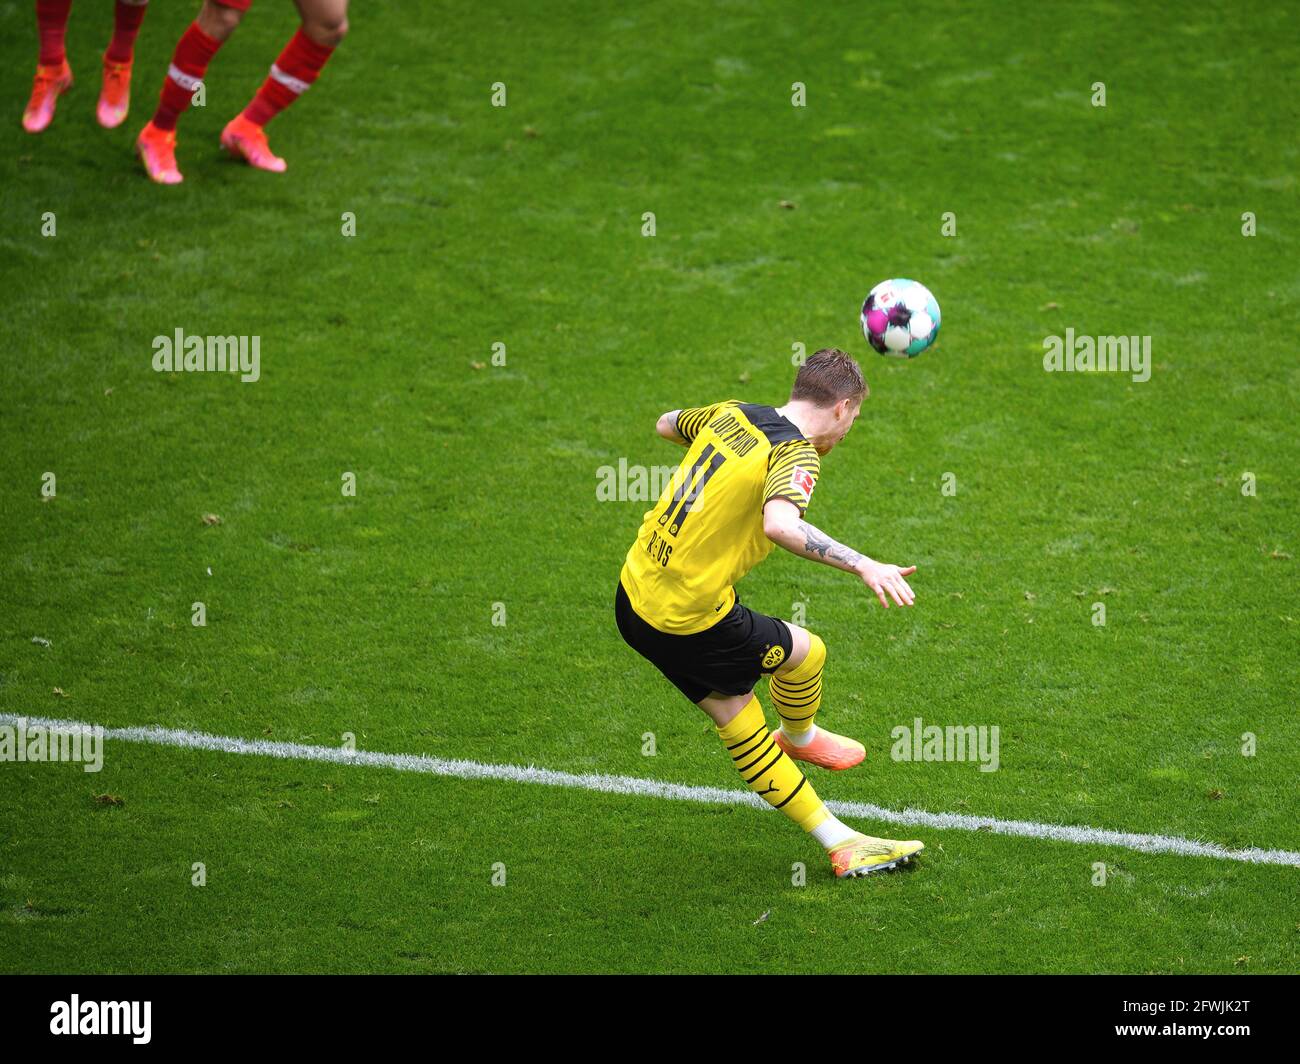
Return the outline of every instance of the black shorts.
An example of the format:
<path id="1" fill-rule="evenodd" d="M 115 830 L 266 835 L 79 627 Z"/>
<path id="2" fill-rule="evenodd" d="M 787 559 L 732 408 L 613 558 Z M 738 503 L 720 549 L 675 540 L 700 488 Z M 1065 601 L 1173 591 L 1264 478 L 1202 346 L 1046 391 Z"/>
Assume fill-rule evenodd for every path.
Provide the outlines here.
<path id="1" fill-rule="evenodd" d="M 712 693 L 740 695 L 750 692 L 761 676 L 772 672 L 786 661 L 792 649 L 791 629 L 781 620 L 755 612 L 740 604 L 738 595 L 732 608 L 718 623 L 701 632 L 681 635 L 663 633 L 636 614 L 620 581 L 616 590 L 615 613 L 619 631 L 629 645 L 658 668 L 691 702 L 697 703 Z"/>

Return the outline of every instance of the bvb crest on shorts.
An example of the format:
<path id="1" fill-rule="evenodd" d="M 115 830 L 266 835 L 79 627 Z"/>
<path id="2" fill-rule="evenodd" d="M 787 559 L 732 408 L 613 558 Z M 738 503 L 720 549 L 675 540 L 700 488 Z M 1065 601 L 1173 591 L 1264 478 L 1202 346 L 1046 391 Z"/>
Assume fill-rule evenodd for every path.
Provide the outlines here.
<path id="1" fill-rule="evenodd" d="M 785 654 L 784 648 L 778 644 L 769 648 L 762 661 L 762 664 L 765 669 L 774 669 L 784 660 Z"/>

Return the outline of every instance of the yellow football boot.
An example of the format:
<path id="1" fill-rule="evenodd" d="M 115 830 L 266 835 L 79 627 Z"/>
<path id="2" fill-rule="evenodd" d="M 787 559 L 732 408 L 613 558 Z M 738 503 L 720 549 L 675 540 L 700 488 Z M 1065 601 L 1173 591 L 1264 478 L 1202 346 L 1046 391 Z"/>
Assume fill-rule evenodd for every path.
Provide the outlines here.
<path id="1" fill-rule="evenodd" d="M 925 845 L 919 841 L 899 841 L 876 838 L 860 834 L 828 851 L 835 874 L 838 878 L 857 877 L 891 869 L 909 861 L 911 856 L 923 849 Z"/>

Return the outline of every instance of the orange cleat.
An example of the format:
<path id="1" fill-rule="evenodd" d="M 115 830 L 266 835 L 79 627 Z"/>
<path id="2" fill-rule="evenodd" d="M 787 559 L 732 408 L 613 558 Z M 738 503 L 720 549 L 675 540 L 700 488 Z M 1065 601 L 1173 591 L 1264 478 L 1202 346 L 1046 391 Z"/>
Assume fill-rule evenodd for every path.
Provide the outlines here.
<path id="1" fill-rule="evenodd" d="M 48 127 L 54 116 L 57 98 L 73 85 L 73 75 L 66 60 L 59 66 L 37 66 L 31 95 L 23 114 L 22 126 L 28 133 L 40 133 Z"/>
<path id="2" fill-rule="evenodd" d="M 288 168 L 285 160 L 273 154 L 269 147 L 264 129 L 250 121 L 241 114 L 230 121 L 224 129 L 220 138 L 221 145 L 233 156 L 242 158 L 255 168 L 277 173 L 283 172 Z"/>
<path id="3" fill-rule="evenodd" d="M 828 852 L 835 874 L 839 878 L 858 877 L 895 868 L 901 863 L 907 863 L 913 855 L 925 847 L 920 841 L 897 841 L 871 837 L 860 834 Z"/>
<path id="4" fill-rule="evenodd" d="M 857 741 L 831 732 L 818 726 L 814 739 L 802 746 L 796 745 L 778 729 L 774 734 L 778 744 L 786 755 L 794 760 L 807 762 L 832 770 L 843 770 L 859 764 L 865 758 L 865 748 Z"/>
<path id="5" fill-rule="evenodd" d="M 132 63 L 116 63 L 105 60 L 103 67 L 103 79 L 101 92 L 97 107 L 97 120 L 102 127 L 109 129 L 115 128 L 123 122 L 128 114 Z"/>
<path id="6" fill-rule="evenodd" d="M 158 129 L 151 121 L 143 128 L 136 141 L 136 151 L 144 164 L 149 177 L 157 183 L 170 185 L 180 183 L 183 179 L 175 161 L 176 132 Z"/>

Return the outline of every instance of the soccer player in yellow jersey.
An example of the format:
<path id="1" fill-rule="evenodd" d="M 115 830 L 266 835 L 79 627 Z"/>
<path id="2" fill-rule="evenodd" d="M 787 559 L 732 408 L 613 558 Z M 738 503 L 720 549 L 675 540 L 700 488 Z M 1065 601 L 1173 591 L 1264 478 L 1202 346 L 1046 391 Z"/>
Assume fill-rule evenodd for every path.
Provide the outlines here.
<path id="1" fill-rule="evenodd" d="M 836 770 L 856 766 L 866 754 L 861 744 L 817 726 L 826 646 L 817 635 L 790 623 L 752 611 L 741 604 L 733 586 L 778 544 L 792 553 L 857 575 L 884 605 L 912 606 L 915 598 L 906 578 L 916 570 L 877 562 L 835 541 L 803 518 L 820 473 L 820 459 L 846 437 L 869 390 L 855 360 L 843 351 L 825 348 L 809 358 L 798 371 L 789 401 L 780 408 L 730 401 L 662 414 L 657 425 L 658 434 L 688 448 L 679 469 L 643 522 L 622 569 L 614 606 L 621 636 L 712 719 L 730 757 L 749 788 L 808 832 L 826 849 L 837 877 L 856 876 L 893 868 L 924 847 L 921 842 L 879 839 L 858 833 L 831 815 L 796 761 Z M 771 733 L 753 688 L 763 674 L 770 675 L 769 693 L 782 723 Z"/>

